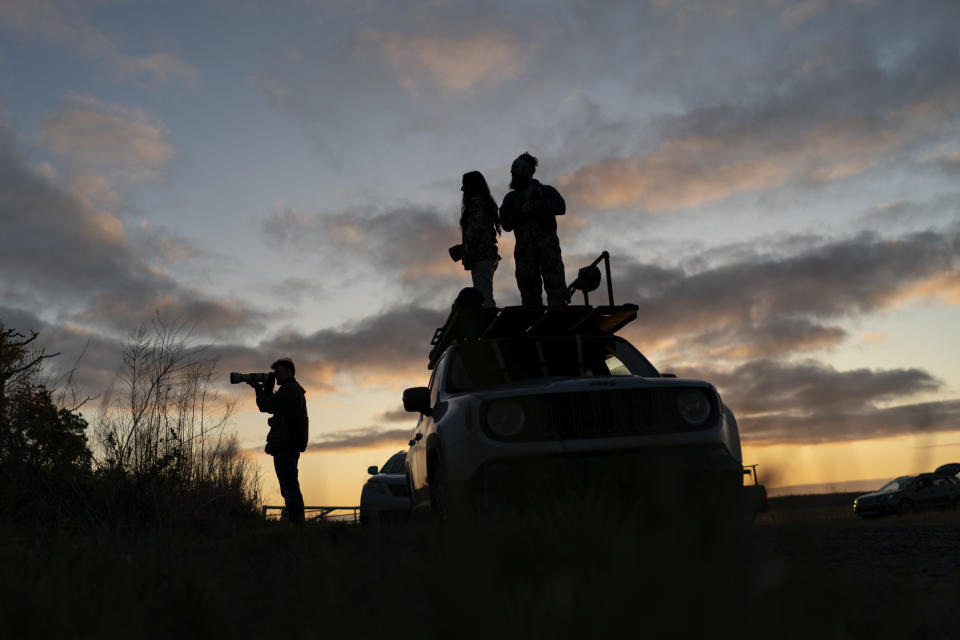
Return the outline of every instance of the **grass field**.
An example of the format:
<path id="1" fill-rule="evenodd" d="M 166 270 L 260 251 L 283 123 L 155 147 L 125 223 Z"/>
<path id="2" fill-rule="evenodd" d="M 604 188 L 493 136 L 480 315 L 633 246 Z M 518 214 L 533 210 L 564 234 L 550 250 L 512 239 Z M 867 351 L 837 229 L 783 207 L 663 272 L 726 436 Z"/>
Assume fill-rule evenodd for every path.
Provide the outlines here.
<path id="1" fill-rule="evenodd" d="M 323 523 L 294 528 L 279 522 L 236 523 L 213 532 L 107 531 L 84 535 L 61 533 L 27 539 L 0 528 L 0 632 L 5 637 L 246 637 L 277 634 L 298 638 L 344 635 L 351 637 L 602 637 L 614 633 L 654 637 L 847 638 L 947 638 L 960 636 L 956 610 L 960 595 L 960 513 L 937 513 L 864 522 L 851 515 L 846 497 L 778 498 L 742 536 L 715 540 L 708 531 L 687 526 L 651 531 L 633 519 L 595 512 L 503 519 L 495 523 L 453 522 L 441 528 L 428 521 L 400 527 L 369 528 Z"/>

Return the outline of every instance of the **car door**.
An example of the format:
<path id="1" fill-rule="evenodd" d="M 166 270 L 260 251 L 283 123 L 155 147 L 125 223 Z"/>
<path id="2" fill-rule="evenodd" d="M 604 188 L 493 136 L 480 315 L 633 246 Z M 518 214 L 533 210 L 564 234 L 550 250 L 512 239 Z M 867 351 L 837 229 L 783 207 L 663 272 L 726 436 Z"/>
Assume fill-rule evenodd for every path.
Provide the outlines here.
<path id="1" fill-rule="evenodd" d="M 428 497 L 426 482 L 427 466 L 426 445 L 427 441 L 426 437 L 433 427 L 433 419 L 428 415 L 421 414 L 410 447 L 409 453 L 411 460 L 412 486 L 414 494 L 412 498 L 414 506 L 422 504 Z M 430 407 L 436 406 L 439 382 L 443 363 L 442 358 L 434 369 L 428 385 L 430 392 Z"/>
<path id="2" fill-rule="evenodd" d="M 918 509 L 926 509 L 935 507 L 937 502 L 936 489 L 933 484 L 933 478 L 926 476 L 922 476 L 917 479 L 915 486 L 916 488 L 916 505 Z"/>
<path id="3" fill-rule="evenodd" d="M 944 507 L 952 505 L 952 494 L 950 481 L 944 477 L 936 477 L 933 480 L 935 503 L 935 507 Z"/>
<path id="4" fill-rule="evenodd" d="M 418 502 L 417 497 L 417 491 L 418 487 L 417 480 L 418 476 L 417 467 L 417 447 L 418 441 L 415 435 L 420 432 L 423 415 L 421 414 L 418 419 L 416 427 L 411 436 L 405 464 L 406 471 L 411 492 L 411 505 L 416 508 Z"/>

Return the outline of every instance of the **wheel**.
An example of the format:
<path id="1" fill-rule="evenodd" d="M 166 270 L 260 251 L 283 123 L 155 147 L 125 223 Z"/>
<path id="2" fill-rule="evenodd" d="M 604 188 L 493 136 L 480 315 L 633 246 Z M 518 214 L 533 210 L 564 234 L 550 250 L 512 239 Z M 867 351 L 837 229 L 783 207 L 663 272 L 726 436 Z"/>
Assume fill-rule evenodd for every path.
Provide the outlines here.
<path id="1" fill-rule="evenodd" d="M 899 511 L 900 515 L 909 515 L 915 513 L 915 508 L 913 504 L 910 500 L 902 500 L 899 505 Z"/>

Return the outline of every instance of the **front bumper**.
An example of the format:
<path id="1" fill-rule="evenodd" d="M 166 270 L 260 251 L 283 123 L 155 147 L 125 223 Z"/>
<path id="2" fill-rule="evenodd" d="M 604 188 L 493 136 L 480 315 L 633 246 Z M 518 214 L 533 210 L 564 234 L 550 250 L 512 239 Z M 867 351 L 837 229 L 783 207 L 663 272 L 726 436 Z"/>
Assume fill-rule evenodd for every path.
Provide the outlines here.
<path id="1" fill-rule="evenodd" d="M 721 446 L 683 446 L 664 448 L 642 448 L 539 455 L 517 456 L 485 462 L 465 484 L 466 491 L 482 505 L 491 506 L 504 503 L 530 502 L 581 497 L 588 500 L 611 499 L 636 503 L 657 504 L 665 508 L 724 497 L 737 500 L 742 486 L 740 464 Z"/>
<path id="2" fill-rule="evenodd" d="M 866 503 L 856 500 L 853 506 L 853 510 L 856 515 L 865 516 L 876 516 L 892 514 L 898 512 L 897 501 L 872 502 Z"/>

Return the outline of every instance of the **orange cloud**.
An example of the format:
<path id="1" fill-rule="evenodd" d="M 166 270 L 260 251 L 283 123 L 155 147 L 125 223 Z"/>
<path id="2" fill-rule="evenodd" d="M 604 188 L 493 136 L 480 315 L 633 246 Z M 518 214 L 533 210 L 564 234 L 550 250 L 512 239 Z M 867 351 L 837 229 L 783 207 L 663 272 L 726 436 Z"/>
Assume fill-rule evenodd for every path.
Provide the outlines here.
<path id="1" fill-rule="evenodd" d="M 105 103 L 89 97 L 78 96 L 71 99 L 67 105 L 42 123 L 40 141 L 49 150 L 63 157 L 82 171 L 93 172 L 99 171 L 127 180 L 156 179 L 167 162 L 172 158 L 174 151 L 166 141 L 164 126 L 139 109 L 130 109 L 117 105 Z"/>
<path id="2" fill-rule="evenodd" d="M 413 95 L 421 85 L 431 84 L 450 94 L 467 94 L 478 86 L 495 84 L 518 75 L 523 71 L 531 52 L 529 47 L 520 43 L 507 33 L 498 31 L 490 31 L 464 37 L 371 32 L 366 35 L 388 64 L 397 70 L 399 84 Z"/>
<path id="3" fill-rule="evenodd" d="M 847 118 L 816 127 L 774 144 L 752 138 L 752 133 L 745 132 L 738 136 L 690 136 L 666 142 L 643 158 L 612 158 L 588 165 L 561 177 L 557 182 L 575 203 L 589 208 L 608 209 L 640 204 L 654 213 L 703 205 L 738 193 L 773 188 L 794 180 L 828 181 L 849 177 L 863 172 L 875 165 L 878 158 L 902 146 L 906 136 L 896 134 L 891 128 L 877 128 L 865 119 Z"/>
<path id="4" fill-rule="evenodd" d="M 904 299 L 921 298 L 930 298 L 937 299 L 949 305 L 954 306 L 960 304 L 960 268 L 936 275 L 907 288 L 900 292 L 900 297 Z"/>

